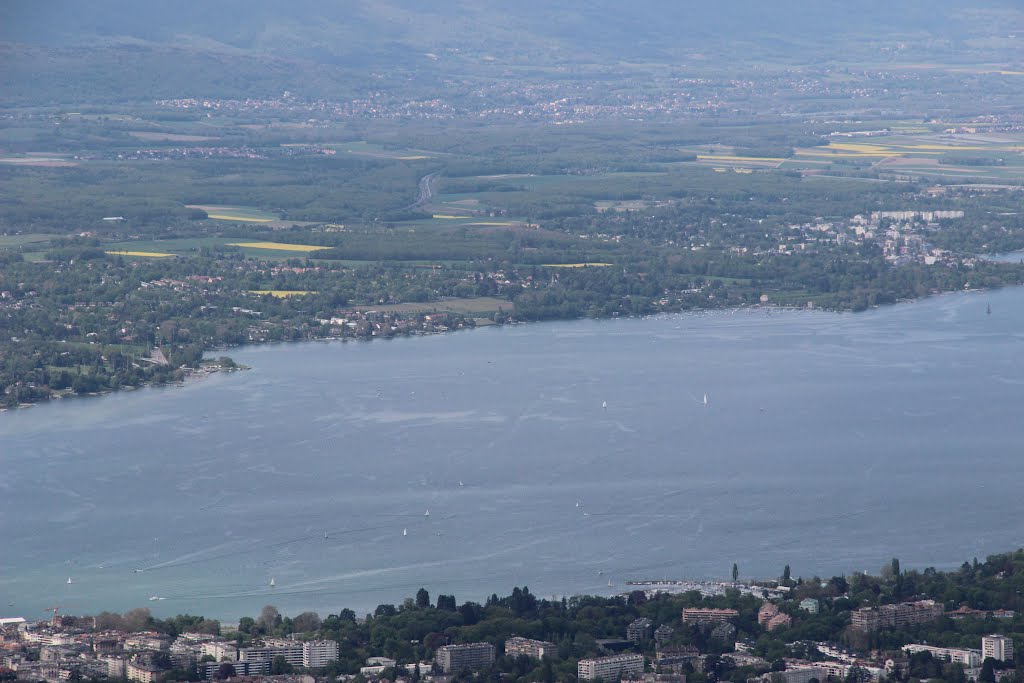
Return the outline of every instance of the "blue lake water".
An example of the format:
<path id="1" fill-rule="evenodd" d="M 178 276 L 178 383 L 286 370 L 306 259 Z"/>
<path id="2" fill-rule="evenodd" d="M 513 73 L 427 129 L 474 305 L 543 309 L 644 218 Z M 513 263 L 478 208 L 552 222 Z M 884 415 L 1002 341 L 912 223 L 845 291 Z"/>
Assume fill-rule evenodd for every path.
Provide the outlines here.
<path id="1" fill-rule="evenodd" d="M 539 596 L 620 591 L 627 579 L 726 577 L 735 561 L 743 576 L 778 576 L 785 564 L 804 577 L 878 568 L 894 555 L 907 567 L 951 567 L 973 557 L 1020 547 L 1024 538 L 1024 288 L 985 293 L 963 293 L 855 314 L 757 310 L 623 320 L 546 323 L 368 343 L 317 343 L 246 348 L 232 354 L 254 369 L 188 384 L 57 403 L 0 414 L 0 612 L 41 618 L 50 604 L 76 614 L 148 606 L 157 614 L 192 613 L 228 619 L 255 614 L 268 602 L 291 614 L 308 609 L 327 614 L 348 606 L 362 613 L 414 594 L 418 587 L 475 601 L 525 583 Z"/>

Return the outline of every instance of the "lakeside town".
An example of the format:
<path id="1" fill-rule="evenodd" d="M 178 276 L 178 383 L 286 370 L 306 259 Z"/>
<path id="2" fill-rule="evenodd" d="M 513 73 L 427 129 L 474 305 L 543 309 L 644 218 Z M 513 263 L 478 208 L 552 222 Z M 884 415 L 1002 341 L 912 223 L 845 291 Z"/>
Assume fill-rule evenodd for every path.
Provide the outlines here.
<path id="1" fill-rule="evenodd" d="M 313 611 L 286 618 L 268 604 L 257 618 L 244 618 L 235 626 L 188 615 L 156 620 L 147 608 L 88 616 L 65 615 L 54 605 L 50 619 L 37 620 L 16 616 L 0 617 L 0 681 L 132 681 L 138 683 L 228 680 L 252 683 L 317 683 L 329 681 L 608 681 L 774 683 L 1020 683 L 1024 678 L 1024 660 L 1019 649 L 1020 591 L 1012 588 L 1024 563 L 1024 550 L 963 566 L 958 572 L 901 571 L 895 558 L 877 577 L 860 574 L 808 580 L 790 577 L 788 566 L 780 580 L 740 582 L 734 565 L 732 581 L 640 581 L 629 583 L 630 592 L 610 598 L 580 596 L 540 601 L 524 587 L 503 598 L 493 595 L 482 605 L 471 602 L 457 605 L 454 596 L 438 595 L 434 604 L 425 588 L 399 606 L 383 605 L 360 619 L 349 609 L 322 619 Z M 945 595 L 967 597 L 962 601 L 925 597 L 925 586 L 956 586 Z M 993 606 L 993 596 L 999 592 L 1016 595 L 1016 603 Z M 893 599 L 914 592 L 912 599 Z"/>

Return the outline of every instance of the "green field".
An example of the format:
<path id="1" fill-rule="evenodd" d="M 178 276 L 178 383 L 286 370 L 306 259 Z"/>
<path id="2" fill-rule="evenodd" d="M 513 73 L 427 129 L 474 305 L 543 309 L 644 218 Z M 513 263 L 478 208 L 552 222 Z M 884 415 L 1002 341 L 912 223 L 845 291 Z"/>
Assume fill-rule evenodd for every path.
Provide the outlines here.
<path id="1" fill-rule="evenodd" d="M 48 234 L 28 233 L 29 234 L 11 235 L 0 235 L 0 248 L 5 248 L 18 247 L 32 244 L 36 245 L 50 241 L 56 236 Z"/>
<path id="2" fill-rule="evenodd" d="M 428 159 L 438 155 L 438 152 L 407 148 L 401 148 L 397 149 L 363 140 L 357 141 L 325 144 L 325 146 L 347 154 L 382 159 L 408 161 L 418 161 Z"/>

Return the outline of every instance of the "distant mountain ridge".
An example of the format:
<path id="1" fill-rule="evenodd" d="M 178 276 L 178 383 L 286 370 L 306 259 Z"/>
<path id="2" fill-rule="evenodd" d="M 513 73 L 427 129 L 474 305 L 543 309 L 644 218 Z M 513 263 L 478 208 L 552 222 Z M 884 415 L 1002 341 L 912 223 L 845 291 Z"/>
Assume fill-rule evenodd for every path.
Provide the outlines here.
<path id="1" fill-rule="evenodd" d="M 176 45 L 208 50 L 254 52 L 329 62 L 382 54 L 459 49 L 512 54 L 518 49 L 543 50 L 553 58 L 662 56 L 730 41 L 799 46 L 833 44 L 837 38 L 861 35 L 890 36 L 928 36 L 960 42 L 978 35 L 1024 30 L 1024 15 L 1017 2 L 1008 0 L 901 0 L 897 2 L 878 0 L 719 0 L 715 2 L 684 0 L 562 0 L 519 0 L 513 4 L 504 0 L 314 0 L 182 0 L 156 3 L 121 0 L 94 0 L 87 3 L 74 0 L 12 0 L 0 8 L 0 41 L 54 46 L 91 45 L 104 42 Z"/>
<path id="2" fill-rule="evenodd" d="M 1024 11 L 1017 0 L 722 0 L 714 2 L 687 0 L 430 0 L 179 0 L 159 3 L 134 0 L 9 0 L 0 3 L 0 90 L 8 104 L 53 104 L 145 100 L 179 97 L 264 97 L 290 90 L 304 97 L 338 99 L 384 90 L 430 99 L 448 79 L 532 78 L 541 80 L 592 75 L 612 67 L 629 78 L 635 63 L 643 64 L 648 76 L 681 67 L 694 75 L 737 77 L 762 66 L 772 69 L 838 63 L 853 65 L 892 60 L 914 63 L 1012 63 L 1009 68 L 1024 69 Z"/>

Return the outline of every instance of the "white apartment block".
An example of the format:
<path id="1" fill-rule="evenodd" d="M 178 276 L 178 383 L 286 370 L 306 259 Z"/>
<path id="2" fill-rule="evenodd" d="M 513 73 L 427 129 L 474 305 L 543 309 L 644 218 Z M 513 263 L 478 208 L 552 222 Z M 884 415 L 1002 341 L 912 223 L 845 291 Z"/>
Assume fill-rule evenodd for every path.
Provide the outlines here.
<path id="1" fill-rule="evenodd" d="M 983 658 L 991 658 L 1002 661 L 1013 661 L 1014 656 L 1013 651 L 1013 643 L 1012 639 L 1000 635 L 994 634 L 982 637 L 982 654 Z"/>
<path id="2" fill-rule="evenodd" d="M 495 647 L 489 643 L 481 642 L 467 644 L 442 646 L 436 651 L 435 660 L 445 673 L 456 673 L 466 669 L 474 670 L 487 667 L 493 664 L 495 660 Z"/>
<path id="3" fill-rule="evenodd" d="M 520 637 L 513 637 L 506 640 L 504 644 L 504 651 L 506 656 L 510 657 L 525 656 L 536 659 L 540 659 L 544 657 L 553 658 L 557 658 L 557 646 L 550 642 L 536 640 Z"/>
<path id="4" fill-rule="evenodd" d="M 645 660 L 643 655 L 635 654 L 622 654 L 613 656 L 580 660 L 578 664 L 578 678 L 582 680 L 592 680 L 601 679 L 607 681 L 613 681 L 628 675 L 642 674 L 644 670 Z"/>
<path id="5" fill-rule="evenodd" d="M 216 641 L 201 644 L 201 656 L 212 656 L 217 662 L 221 662 L 226 659 L 230 661 L 237 661 L 238 657 L 238 650 L 235 642 L 221 641 Z"/>
<path id="6" fill-rule="evenodd" d="M 305 668 L 320 668 L 327 665 L 330 662 L 337 661 L 339 654 L 339 647 L 337 641 L 327 640 L 304 642 L 302 645 L 303 652 L 302 659 L 302 666 Z"/>
<path id="7" fill-rule="evenodd" d="M 278 656 L 283 657 L 288 664 L 298 667 L 303 666 L 303 643 L 295 642 L 282 643 L 269 641 L 262 646 L 239 648 L 238 662 L 272 662 Z"/>
<path id="8" fill-rule="evenodd" d="M 808 683 L 813 679 L 823 682 L 826 678 L 826 674 L 822 668 L 815 666 L 799 666 L 787 666 L 786 670 L 779 672 L 775 672 L 764 674 L 760 679 L 766 683 Z"/>
<path id="9" fill-rule="evenodd" d="M 904 652 L 911 654 L 922 652 L 929 652 L 934 658 L 955 663 L 959 663 L 968 668 L 973 668 L 981 665 L 983 661 L 982 652 L 978 650 L 951 648 L 945 648 L 916 644 L 910 644 L 903 647 Z"/>

